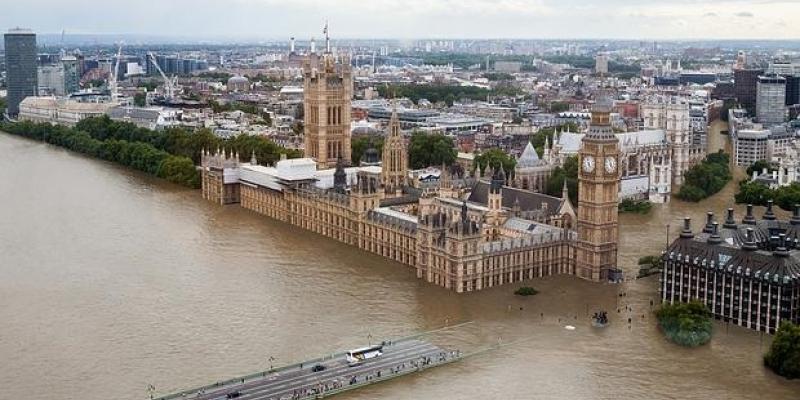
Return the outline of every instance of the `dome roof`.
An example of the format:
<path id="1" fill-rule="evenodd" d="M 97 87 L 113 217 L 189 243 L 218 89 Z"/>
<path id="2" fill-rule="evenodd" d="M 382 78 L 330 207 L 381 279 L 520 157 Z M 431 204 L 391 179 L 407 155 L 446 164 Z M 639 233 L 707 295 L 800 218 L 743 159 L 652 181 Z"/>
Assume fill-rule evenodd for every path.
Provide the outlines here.
<path id="1" fill-rule="evenodd" d="M 249 83 L 249 79 L 243 76 L 233 76 L 228 79 L 228 84 L 235 83 Z"/>

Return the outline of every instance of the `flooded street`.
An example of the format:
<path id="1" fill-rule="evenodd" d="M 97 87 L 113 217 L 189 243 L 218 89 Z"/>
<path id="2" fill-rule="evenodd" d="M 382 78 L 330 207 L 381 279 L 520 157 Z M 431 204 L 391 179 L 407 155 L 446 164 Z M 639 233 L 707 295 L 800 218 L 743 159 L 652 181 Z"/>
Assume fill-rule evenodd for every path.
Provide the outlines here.
<path id="1" fill-rule="evenodd" d="M 342 395 L 341 399 L 475 399 L 498 398 L 555 399 L 800 399 L 800 382 L 786 381 L 763 368 L 761 358 L 771 339 L 748 330 L 717 323 L 711 344 L 697 349 L 683 349 L 666 341 L 657 328 L 648 303 L 657 298 L 657 276 L 615 286 L 595 284 L 564 275 L 530 282 L 542 293 L 528 298 L 515 297 L 513 284 L 461 295 L 418 281 L 411 269 L 314 234 L 257 215 L 236 206 L 221 207 L 202 200 L 198 193 L 116 166 L 45 145 L 0 133 L 0 347 L 0 398 L 145 400 L 149 383 L 162 394 L 268 368 L 270 356 L 280 365 L 366 344 L 367 340 L 398 337 L 464 321 L 475 322 L 440 337 L 443 345 L 460 347 L 515 343 L 453 364 Z M 733 204 L 734 181 L 721 192 L 697 205 L 678 201 L 654 206 L 650 215 L 621 214 L 620 262 L 629 278 L 636 277 L 638 257 L 659 253 L 677 234 L 682 216 L 691 216 L 698 224 L 708 209 L 720 213 Z M 587 313 L 601 309 L 608 309 L 612 324 L 603 330 L 590 327 Z M 566 323 L 578 327 L 573 331 L 564 330 Z M 710 146 L 725 145 L 718 137 Z M 744 207 L 736 207 L 739 219 Z"/>

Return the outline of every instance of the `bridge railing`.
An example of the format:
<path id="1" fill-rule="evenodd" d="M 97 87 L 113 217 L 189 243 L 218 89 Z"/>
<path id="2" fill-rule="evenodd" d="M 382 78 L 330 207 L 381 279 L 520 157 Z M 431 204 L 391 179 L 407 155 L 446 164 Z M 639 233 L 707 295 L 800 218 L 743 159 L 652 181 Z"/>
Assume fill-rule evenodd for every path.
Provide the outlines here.
<path id="1" fill-rule="evenodd" d="M 180 391 L 159 397 L 154 397 L 153 400 L 164 400 L 185 399 L 186 396 L 193 395 L 201 391 L 206 391 L 221 388 L 230 385 L 239 384 L 256 379 L 264 379 L 271 375 L 284 371 L 297 369 L 302 365 L 311 365 L 344 356 L 347 351 L 341 351 L 313 359 L 282 366 L 268 370 L 232 378 L 195 388 Z M 472 320 L 462 323 L 446 326 L 436 329 L 402 337 L 383 342 L 387 346 L 391 346 L 398 343 L 418 338 L 433 333 L 471 324 Z"/>

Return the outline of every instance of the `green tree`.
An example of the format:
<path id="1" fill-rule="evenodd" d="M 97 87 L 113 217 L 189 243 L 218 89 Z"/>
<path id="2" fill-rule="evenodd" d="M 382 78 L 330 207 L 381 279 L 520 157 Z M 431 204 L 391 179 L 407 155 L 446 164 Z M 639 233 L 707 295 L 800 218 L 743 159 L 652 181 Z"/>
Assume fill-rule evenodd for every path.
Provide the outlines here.
<path id="1" fill-rule="evenodd" d="M 748 177 L 751 177 L 754 171 L 760 174 L 765 169 L 770 172 L 775 170 L 769 162 L 762 160 L 758 160 L 748 167 L 746 171 Z"/>
<path id="2" fill-rule="evenodd" d="M 483 74 L 483 77 L 490 81 L 505 81 L 514 80 L 514 78 L 511 74 L 499 72 L 488 72 Z"/>
<path id="3" fill-rule="evenodd" d="M 789 185 L 780 187 L 776 190 L 773 198 L 776 205 L 785 210 L 792 210 L 796 204 L 800 204 L 800 184 L 795 182 Z"/>
<path id="4" fill-rule="evenodd" d="M 508 172 L 513 171 L 516 164 L 515 158 L 509 155 L 499 148 L 492 148 L 478 155 L 474 158 L 475 166 L 480 169 L 482 174 L 487 168 L 496 169 L 502 165 L 504 171 Z"/>
<path id="5" fill-rule="evenodd" d="M 768 352 L 764 357 L 764 364 L 778 374 L 789 379 L 795 379 L 800 378 L 800 326 L 784 320 L 779 327 Z"/>
<path id="6" fill-rule="evenodd" d="M 549 108 L 551 113 L 557 113 L 564 112 L 569 110 L 569 103 L 565 102 L 564 102 L 555 101 L 550 103 Z"/>
<path id="7" fill-rule="evenodd" d="M 173 156 L 168 156 L 159 166 L 157 172 L 157 176 L 175 183 L 194 188 L 200 188 L 200 179 L 195 167 L 191 159 L 185 157 Z"/>
<path id="8" fill-rule="evenodd" d="M 383 86 L 378 86 L 378 91 L 384 98 L 395 97 L 406 97 L 416 103 L 421 99 L 426 99 L 433 103 L 444 101 L 450 106 L 456 101 L 463 99 L 480 100 L 484 100 L 491 94 L 488 89 L 472 86 L 442 85 L 387 85 Z"/>
<path id="9" fill-rule="evenodd" d="M 556 130 L 563 132 L 565 131 L 574 132 L 578 132 L 577 124 L 569 122 L 555 127 L 548 127 L 542 128 L 535 134 L 531 135 L 530 140 L 531 144 L 536 148 L 538 154 L 543 154 L 544 145 L 546 141 L 552 144 Z"/>
<path id="10" fill-rule="evenodd" d="M 452 139 L 442 134 L 430 134 L 420 131 L 413 131 L 409 145 L 409 166 L 414 169 L 424 168 L 430 166 L 450 165 L 454 163 L 456 158 L 457 153 L 454 147 Z"/>
<path id="11" fill-rule="evenodd" d="M 663 304 L 656 314 L 660 326 L 668 338 L 672 341 L 683 346 L 694 347 L 702 345 L 706 343 L 711 339 L 713 328 L 711 314 L 707 307 L 703 303 L 696 301 L 686 303 Z"/>
<path id="12" fill-rule="evenodd" d="M 767 201 L 775 198 L 775 192 L 765 185 L 759 182 L 745 180 L 740 183 L 739 190 L 734 197 L 736 202 L 739 203 L 759 205 L 765 205 Z"/>
<path id="13" fill-rule="evenodd" d="M 134 105 L 140 107 L 144 107 L 146 104 L 146 97 L 145 93 L 136 93 L 134 96 Z"/>
<path id="14" fill-rule="evenodd" d="M 384 138 L 379 136 L 374 137 L 370 136 L 359 136 L 361 137 L 356 137 L 351 140 L 351 157 L 353 165 L 358 165 L 365 151 L 372 146 L 377 150 L 379 155 L 382 155 Z"/>
<path id="15" fill-rule="evenodd" d="M 7 103 L 6 98 L 0 98 L 0 117 L 4 114 L 7 106 Z"/>
<path id="16" fill-rule="evenodd" d="M 300 151 L 284 149 L 265 137 L 259 136 L 241 135 L 227 139 L 220 139 L 207 129 L 188 131 L 182 128 L 171 128 L 160 132 L 137 127 L 131 123 L 114 121 L 105 116 L 81 120 L 74 128 L 56 125 L 25 122 L 0 124 L 0 129 L 10 133 L 42 141 L 140 170 L 189 187 L 199 187 L 199 175 L 194 165 L 199 163 L 201 150 L 215 151 L 218 147 L 237 153 L 246 160 L 254 152 L 261 163 L 275 163 L 283 153 L 289 158 L 300 157 Z"/>
<path id="17" fill-rule="evenodd" d="M 720 191 L 732 178 L 729 165 L 729 156 L 720 150 L 719 152 L 710 154 L 700 163 L 690 168 L 684 175 L 684 183 L 677 195 L 681 200 L 696 202 L 712 195 Z"/>
<path id="18" fill-rule="evenodd" d="M 564 184 L 566 180 L 568 192 L 568 196 L 573 205 L 577 205 L 578 187 L 578 160 L 577 156 L 570 156 L 564 160 L 563 167 L 556 167 L 548 180 L 545 192 L 549 195 L 559 197 L 561 197 Z"/>

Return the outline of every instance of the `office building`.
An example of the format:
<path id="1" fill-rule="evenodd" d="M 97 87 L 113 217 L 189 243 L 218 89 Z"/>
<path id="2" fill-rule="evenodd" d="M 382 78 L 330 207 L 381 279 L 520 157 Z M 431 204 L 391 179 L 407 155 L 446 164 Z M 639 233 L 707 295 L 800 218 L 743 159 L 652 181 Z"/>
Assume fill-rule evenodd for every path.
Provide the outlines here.
<path id="1" fill-rule="evenodd" d="M 74 93 L 80 90 L 79 81 L 80 81 L 79 66 L 78 59 L 73 56 L 66 56 L 61 59 L 61 64 L 63 69 L 64 81 L 64 90 L 66 94 Z"/>
<path id="2" fill-rule="evenodd" d="M 714 317 L 723 321 L 758 331 L 774 333 L 783 321 L 800 323 L 800 252 L 797 242 L 800 237 L 800 206 L 796 206 L 792 218 L 787 221 L 779 221 L 773 212 L 771 200 L 761 220 L 757 220 L 753 214 L 753 207 L 748 204 L 746 216 L 740 221 L 734 220 L 734 210 L 729 208 L 723 225 L 716 222 L 713 213 L 708 213 L 708 218 L 702 232 L 696 235 L 692 231 L 690 221 L 687 217 L 680 235 L 669 247 L 663 257 L 663 267 L 660 283 L 661 302 L 670 304 L 699 301 L 706 305 Z"/>
<path id="3" fill-rule="evenodd" d="M 770 125 L 784 123 L 786 116 L 786 109 L 785 105 L 786 95 L 786 79 L 778 75 L 767 75 L 763 76 L 759 76 L 757 82 L 756 117 L 759 122 L 766 125 Z"/>
<path id="4" fill-rule="evenodd" d="M 609 61 L 607 53 L 598 53 L 595 57 L 595 73 L 599 75 L 604 75 L 608 74 L 608 65 Z"/>
<path id="5" fill-rule="evenodd" d="M 735 95 L 742 107 L 749 109 L 754 109 L 756 105 L 756 97 L 758 77 L 764 73 L 764 70 L 760 69 L 738 69 L 734 71 L 734 87 Z"/>
<path id="6" fill-rule="evenodd" d="M 19 105 L 24 98 L 37 95 L 38 91 L 37 60 L 37 53 L 36 36 L 31 30 L 13 29 L 4 35 L 7 93 L 7 113 L 14 118 L 19 112 Z"/>

